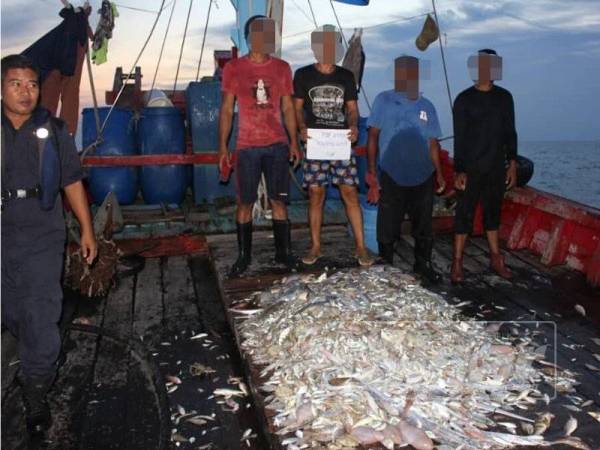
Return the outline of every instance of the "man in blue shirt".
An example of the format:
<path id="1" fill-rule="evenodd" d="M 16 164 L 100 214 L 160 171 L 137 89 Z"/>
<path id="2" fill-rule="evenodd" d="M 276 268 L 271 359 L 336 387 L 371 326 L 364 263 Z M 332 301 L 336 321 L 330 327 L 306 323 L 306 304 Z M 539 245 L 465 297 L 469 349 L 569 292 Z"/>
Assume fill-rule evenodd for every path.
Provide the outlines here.
<path id="1" fill-rule="evenodd" d="M 377 237 L 380 256 L 388 263 L 393 264 L 394 245 L 401 232 L 401 224 L 407 212 L 412 220 L 412 234 L 415 240 L 415 257 L 414 272 L 431 282 L 439 282 L 441 278 L 431 265 L 432 239 L 432 218 L 434 187 L 434 171 L 439 193 L 445 189 L 445 183 L 441 169 L 438 139 L 441 133 L 436 111 L 432 103 L 419 93 L 419 60 L 411 56 L 401 56 L 395 60 L 395 89 L 381 92 L 376 98 L 368 122 L 368 172 L 365 179 L 369 187 L 368 200 L 372 203 L 379 203 L 377 226 Z M 379 181 L 376 175 L 379 168 Z"/>

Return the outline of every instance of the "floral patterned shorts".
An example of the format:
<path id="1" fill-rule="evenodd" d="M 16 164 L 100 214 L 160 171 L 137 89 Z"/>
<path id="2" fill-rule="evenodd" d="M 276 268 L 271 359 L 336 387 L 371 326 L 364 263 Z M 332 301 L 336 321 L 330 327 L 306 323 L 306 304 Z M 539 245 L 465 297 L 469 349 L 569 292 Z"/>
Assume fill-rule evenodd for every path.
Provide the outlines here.
<path id="1" fill-rule="evenodd" d="M 310 186 L 327 186 L 330 180 L 333 185 L 341 185 L 358 186 L 359 182 L 355 157 L 352 155 L 350 160 L 305 160 L 303 164 L 303 188 L 307 189 Z"/>

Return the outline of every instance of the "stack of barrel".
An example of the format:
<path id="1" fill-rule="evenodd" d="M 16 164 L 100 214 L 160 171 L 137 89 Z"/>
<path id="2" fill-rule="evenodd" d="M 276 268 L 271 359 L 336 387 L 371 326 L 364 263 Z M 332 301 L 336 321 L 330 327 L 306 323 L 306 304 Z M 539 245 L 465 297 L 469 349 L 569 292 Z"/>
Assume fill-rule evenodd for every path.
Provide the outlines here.
<path id="1" fill-rule="evenodd" d="M 110 156 L 114 157 L 138 155 L 183 154 L 185 150 L 185 129 L 183 117 L 175 107 L 149 107 L 142 110 L 139 120 L 135 120 L 133 111 L 114 107 L 102 134 L 102 140 L 96 148 L 93 156 Z M 89 174 L 89 183 L 90 191 L 95 203 L 101 203 L 109 192 L 113 192 L 122 206 L 134 203 L 140 188 L 145 204 L 179 204 L 183 201 L 189 183 L 190 175 L 189 167 L 184 165 L 158 165 L 154 166 L 92 167 Z M 84 148 L 96 141 L 97 133 L 93 108 L 83 109 L 83 120 L 82 139 Z M 100 123 L 104 122 L 110 109 L 109 107 L 99 108 Z"/>
<path id="2" fill-rule="evenodd" d="M 219 113 L 221 102 L 221 85 L 220 81 L 210 78 L 195 82 L 190 82 L 186 91 L 186 103 L 193 150 L 194 153 L 203 153 L 216 152 L 218 148 L 218 131 Z M 207 203 L 213 203 L 216 198 L 235 197 L 235 184 L 233 179 L 226 183 L 220 182 L 219 177 L 218 165 L 212 164 L 196 164 L 193 169 L 194 197 L 196 204 Z M 237 121 L 237 114 L 235 114 L 229 144 L 229 150 L 235 149 L 238 128 Z"/>

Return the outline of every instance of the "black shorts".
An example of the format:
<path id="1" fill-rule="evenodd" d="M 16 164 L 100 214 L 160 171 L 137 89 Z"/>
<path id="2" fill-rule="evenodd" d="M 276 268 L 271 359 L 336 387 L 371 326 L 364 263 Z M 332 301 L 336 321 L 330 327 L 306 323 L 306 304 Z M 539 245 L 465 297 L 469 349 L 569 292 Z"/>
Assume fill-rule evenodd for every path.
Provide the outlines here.
<path id="1" fill-rule="evenodd" d="M 288 202 L 289 192 L 289 153 L 287 144 L 275 144 L 267 147 L 255 147 L 237 150 L 235 171 L 236 175 L 236 189 L 238 201 L 243 204 L 253 204 L 257 198 L 257 190 L 263 173 L 266 181 L 268 197 L 273 200 Z"/>
<path id="2" fill-rule="evenodd" d="M 454 225 L 455 233 L 460 234 L 470 234 L 472 231 L 475 212 L 477 206 L 480 200 L 483 211 L 483 223 L 485 231 L 494 231 L 499 229 L 502 203 L 505 191 L 506 170 L 502 166 L 486 174 L 471 173 L 467 173 L 467 177 L 466 188 L 464 192 L 457 191 L 457 202 Z"/>

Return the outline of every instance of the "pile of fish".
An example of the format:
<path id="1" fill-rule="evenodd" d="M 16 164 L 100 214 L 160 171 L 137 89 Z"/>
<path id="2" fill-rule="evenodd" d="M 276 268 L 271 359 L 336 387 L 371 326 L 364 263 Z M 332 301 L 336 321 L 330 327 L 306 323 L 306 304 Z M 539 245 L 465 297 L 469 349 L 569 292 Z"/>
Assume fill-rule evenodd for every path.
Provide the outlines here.
<path id="1" fill-rule="evenodd" d="M 550 397 L 538 390 L 538 383 L 551 381 L 563 391 L 573 390 L 575 379 L 568 373 L 557 371 L 550 376 L 537 363 L 543 356 L 536 352 L 531 338 L 499 337 L 497 327 L 462 317 L 458 308 L 415 283 L 414 279 L 391 267 L 376 266 L 367 270 L 345 270 L 330 276 L 300 275 L 291 277 L 248 300 L 255 308 L 235 309 L 244 319 L 239 328 L 244 351 L 254 364 L 262 368 L 260 389 L 266 397 L 266 407 L 275 412 L 274 421 L 284 446 L 290 450 L 305 448 L 339 449 L 363 446 L 383 446 L 389 449 L 410 445 L 418 450 L 459 448 L 465 450 L 509 448 L 515 446 L 548 446 L 560 443 L 583 449 L 589 448 L 584 442 L 570 434 L 578 424 L 572 423 L 562 437 L 550 442 L 542 436 L 553 416 L 549 413 L 526 418 L 523 411 L 550 402 Z"/>

